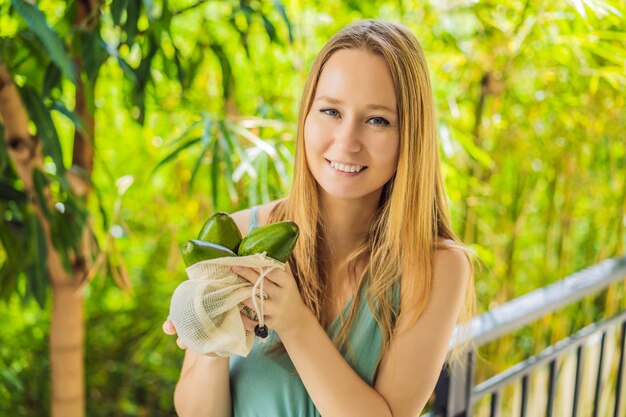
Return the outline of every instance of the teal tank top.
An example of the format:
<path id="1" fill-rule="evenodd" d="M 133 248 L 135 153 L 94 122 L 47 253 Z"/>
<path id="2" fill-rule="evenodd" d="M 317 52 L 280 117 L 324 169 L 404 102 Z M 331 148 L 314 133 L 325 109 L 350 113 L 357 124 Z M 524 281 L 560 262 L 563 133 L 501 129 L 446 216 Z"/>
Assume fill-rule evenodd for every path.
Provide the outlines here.
<path id="1" fill-rule="evenodd" d="M 308 394 L 287 353 L 278 356 L 263 353 L 279 340 L 278 335 L 270 328 L 269 335 L 266 339 L 255 338 L 253 346 L 246 358 L 236 355 L 230 356 L 230 387 L 233 412 L 233 417 L 321 417 Z M 382 346 L 382 333 L 364 296 L 364 285 L 360 290 L 362 298 L 356 317 L 349 334 L 349 340 L 353 355 L 342 352 L 343 357 L 368 385 L 373 385 L 380 358 Z M 351 298 L 340 313 L 326 330 L 331 339 L 339 329 L 343 319 L 346 318 L 352 302 Z M 398 313 L 400 291 L 397 285 L 392 298 L 394 311 Z M 250 231 L 257 227 L 257 207 L 252 207 Z"/>

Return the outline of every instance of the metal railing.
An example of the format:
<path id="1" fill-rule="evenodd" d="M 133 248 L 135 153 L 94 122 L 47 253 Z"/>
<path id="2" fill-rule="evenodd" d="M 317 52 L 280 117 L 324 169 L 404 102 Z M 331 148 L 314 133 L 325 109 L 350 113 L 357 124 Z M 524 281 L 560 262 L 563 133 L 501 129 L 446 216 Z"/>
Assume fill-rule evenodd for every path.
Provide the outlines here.
<path id="1" fill-rule="evenodd" d="M 602 373 L 604 368 L 606 340 L 609 329 L 618 329 L 621 333 L 617 358 L 618 364 L 615 395 L 611 416 L 617 417 L 623 414 L 626 403 L 621 397 L 624 374 L 626 323 L 626 310 L 619 312 L 611 318 L 594 323 L 550 346 L 541 352 L 477 384 L 474 384 L 476 349 L 503 336 L 510 334 L 547 315 L 607 288 L 612 284 L 626 279 L 626 256 L 616 259 L 609 259 L 574 274 L 544 288 L 538 289 L 508 302 L 472 319 L 471 326 L 472 348 L 465 353 L 463 364 L 444 366 L 435 390 L 433 411 L 422 417 L 471 417 L 473 410 L 473 405 L 485 397 L 490 396 L 490 417 L 499 416 L 503 388 L 510 384 L 519 382 L 521 386 L 520 410 L 515 415 L 527 417 L 529 396 L 529 379 L 532 372 L 542 366 L 548 366 L 548 379 L 546 409 L 542 414 L 548 417 L 554 416 L 554 401 L 557 382 L 557 360 L 567 353 L 576 351 L 576 362 L 575 379 L 573 383 L 572 417 L 576 417 L 579 403 L 584 347 L 591 337 L 600 337 L 598 368 L 595 383 L 593 417 L 598 417 L 598 406 L 602 388 Z"/>

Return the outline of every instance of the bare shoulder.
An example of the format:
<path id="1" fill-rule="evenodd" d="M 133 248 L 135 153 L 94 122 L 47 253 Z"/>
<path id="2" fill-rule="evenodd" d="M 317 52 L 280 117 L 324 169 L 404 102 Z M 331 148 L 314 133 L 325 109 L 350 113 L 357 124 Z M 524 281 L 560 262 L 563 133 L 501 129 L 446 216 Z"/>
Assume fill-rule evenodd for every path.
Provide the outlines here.
<path id="1" fill-rule="evenodd" d="M 251 208 L 247 208 L 242 210 L 235 212 L 230 215 L 234 220 L 243 236 L 247 234 L 249 229 L 251 213 Z M 258 215 L 258 222 L 259 226 L 265 225 L 272 210 L 278 203 L 284 200 L 284 198 L 276 200 L 270 202 L 259 206 Z"/>
<path id="2" fill-rule="evenodd" d="M 471 262 L 465 251 L 453 241 L 449 239 L 443 239 L 439 241 L 439 247 L 435 252 L 434 258 L 433 273 L 434 285 L 443 285 L 464 288 L 471 273 Z"/>

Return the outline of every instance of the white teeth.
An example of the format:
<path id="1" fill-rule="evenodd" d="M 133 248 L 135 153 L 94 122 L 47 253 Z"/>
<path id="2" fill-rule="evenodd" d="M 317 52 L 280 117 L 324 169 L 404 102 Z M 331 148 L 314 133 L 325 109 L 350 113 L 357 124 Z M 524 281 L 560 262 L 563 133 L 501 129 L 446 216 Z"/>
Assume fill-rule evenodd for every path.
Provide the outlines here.
<path id="1" fill-rule="evenodd" d="M 352 165 L 348 165 L 339 163 L 332 161 L 330 163 L 332 167 L 336 169 L 341 171 L 350 173 L 353 172 L 358 172 L 364 168 L 364 166 Z"/>

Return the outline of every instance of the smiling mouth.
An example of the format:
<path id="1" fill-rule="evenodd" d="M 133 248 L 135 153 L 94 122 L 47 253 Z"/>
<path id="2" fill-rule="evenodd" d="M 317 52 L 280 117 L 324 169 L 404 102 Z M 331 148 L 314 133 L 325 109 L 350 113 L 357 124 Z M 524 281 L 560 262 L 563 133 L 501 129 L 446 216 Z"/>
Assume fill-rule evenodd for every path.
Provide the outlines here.
<path id="1" fill-rule="evenodd" d="M 325 160 L 330 166 L 336 170 L 341 172 L 350 174 L 351 173 L 355 173 L 353 174 L 359 173 L 367 169 L 369 167 L 362 165 L 355 165 L 345 164 L 325 159 Z"/>

